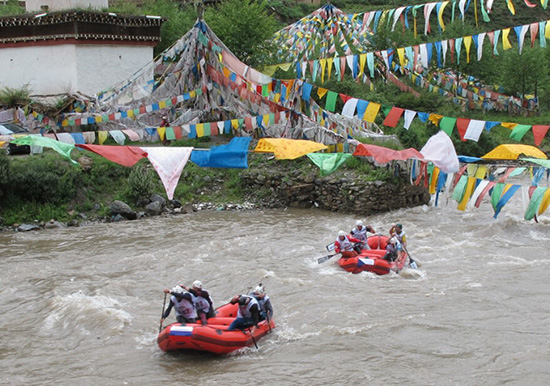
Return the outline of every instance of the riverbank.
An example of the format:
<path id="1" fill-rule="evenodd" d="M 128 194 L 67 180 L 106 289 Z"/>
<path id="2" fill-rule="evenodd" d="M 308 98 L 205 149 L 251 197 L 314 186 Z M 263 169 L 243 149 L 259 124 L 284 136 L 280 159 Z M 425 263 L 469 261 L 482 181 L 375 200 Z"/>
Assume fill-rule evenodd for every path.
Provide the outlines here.
<path id="1" fill-rule="evenodd" d="M 87 152 L 77 157 L 80 167 L 74 167 L 56 153 L 48 151 L 41 155 L 30 157 L 3 157 L 0 161 L 9 182 L 1 186 L 2 206 L 0 210 L 0 225 L 5 230 L 25 231 L 70 226 L 87 225 L 96 222 L 135 220 L 150 216 L 188 214 L 202 210 L 248 210 L 268 208 L 317 208 L 336 212 L 360 214 L 366 216 L 401 208 L 427 204 L 431 197 L 425 188 L 410 185 L 402 164 L 385 167 L 376 167 L 363 158 L 354 157 L 334 173 L 326 177 L 320 177 L 319 169 L 305 157 L 295 160 L 275 160 L 267 154 L 249 153 L 249 169 L 217 169 L 201 168 L 190 162 L 185 166 L 173 199 L 167 200 L 159 178 L 145 159 L 132 168 L 126 168 Z"/>

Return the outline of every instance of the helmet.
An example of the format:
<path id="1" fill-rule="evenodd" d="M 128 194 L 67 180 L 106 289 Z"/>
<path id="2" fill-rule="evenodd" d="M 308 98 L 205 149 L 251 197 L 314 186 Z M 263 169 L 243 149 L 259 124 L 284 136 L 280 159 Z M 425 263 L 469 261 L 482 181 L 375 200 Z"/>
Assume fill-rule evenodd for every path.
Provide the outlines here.
<path id="1" fill-rule="evenodd" d="M 338 233 L 338 236 L 346 236 L 346 233 L 342 230 L 341 229 Z"/>
<path id="2" fill-rule="evenodd" d="M 357 220 L 356 222 L 356 226 L 363 226 L 363 222 L 361 220 Z"/>
<path id="3" fill-rule="evenodd" d="M 395 237 L 391 237 L 389 240 L 389 243 L 394 244 L 398 241 L 397 240 Z"/>
<path id="4" fill-rule="evenodd" d="M 254 289 L 253 293 L 258 294 L 260 295 L 264 293 L 264 289 L 261 284 L 259 285 Z"/>
<path id="5" fill-rule="evenodd" d="M 397 228 L 402 229 L 402 224 L 398 223 L 396 223 L 395 226 Z"/>
<path id="6" fill-rule="evenodd" d="M 195 280 L 192 285 L 193 288 L 196 289 L 202 289 L 202 282 L 198 280 Z"/>
<path id="7" fill-rule="evenodd" d="M 242 306 L 246 305 L 249 301 L 249 298 L 245 296 L 240 296 L 238 302 L 239 305 Z"/>
<path id="8" fill-rule="evenodd" d="M 183 288 L 180 286 L 176 286 L 172 288 L 171 293 L 175 295 L 179 295 L 181 296 L 185 292 Z"/>

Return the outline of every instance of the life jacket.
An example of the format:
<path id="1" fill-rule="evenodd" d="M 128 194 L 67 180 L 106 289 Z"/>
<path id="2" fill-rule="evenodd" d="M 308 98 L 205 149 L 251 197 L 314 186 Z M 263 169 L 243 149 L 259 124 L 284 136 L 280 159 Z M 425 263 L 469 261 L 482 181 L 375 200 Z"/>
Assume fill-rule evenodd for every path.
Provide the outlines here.
<path id="1" fill-rule="evenodd" d="M 186 291 L 191 297 L 192 301 L 183 298 L 182 297 L 180 301 L 176 296 L 171 296 L 171 300 L 174 305 L 174 309 L 177 316 L 182 316 L 188 319 L 193 319 L 197 317 L 197 315 L 194 303 L 195 299 L 194 295 Z"/>
<path id="2" fill-rule="evenodd" d="M 195 294 L 195 298 L 194 303 L 197 310 L 206 313 L 208 313 L 213 306 L 213 302 L 209 294 L 206 290 L 202 289 L 198 291 L 194 291 L 196 295 Z M 201 296 L 204 295 L 206 296 Z"/>
<path id="3" fill-rule="evenodd" d="M 340 251 L 353 251 L 353 244 L 348 238 L 348 236 L 345 236 L 344 240 L 340 240 L 340 237 L 337 238 L 335 242 L 335 244 L 339 245 L 340 249 Z"/>
<path id="4" fill-rule="evenodd" d="M 247 305 L 243 306 L 239 305 L 238 310 L 237 317 L 244 318 L 250 318 L 253 316 L 250 310 L 255 304 L 258 308 L 258 312 L 260 310 L 260 306 L 258 301 L 257 301 L 255 297 L 247 295 L 241 295 L 250 299 L 250 300 Z"/>
<path id="5" fill-rule="evenodd" d="M 364 226 L 363 225 L 361 230 L 356 229 L 358 228 L 356 227 L 351 230 L 351 235 L 356 238 L 363 242 L 363 243 L 367 241 L 367 233 L 368 231 L 366 227 Z"/>

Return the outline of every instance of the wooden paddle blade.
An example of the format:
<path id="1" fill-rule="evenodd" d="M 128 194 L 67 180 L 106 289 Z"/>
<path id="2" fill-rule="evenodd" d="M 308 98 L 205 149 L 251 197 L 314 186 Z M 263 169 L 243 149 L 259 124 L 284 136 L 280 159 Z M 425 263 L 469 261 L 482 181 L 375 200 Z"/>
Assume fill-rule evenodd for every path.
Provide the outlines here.
<path id="1" fill-rule="evenodd" d="M 318 264 L 319 264 L 323 263 L 327 261 L 335 255 L 333 254 L 334 255 L 329 255 L 322 257 L 318 259 Z"/>

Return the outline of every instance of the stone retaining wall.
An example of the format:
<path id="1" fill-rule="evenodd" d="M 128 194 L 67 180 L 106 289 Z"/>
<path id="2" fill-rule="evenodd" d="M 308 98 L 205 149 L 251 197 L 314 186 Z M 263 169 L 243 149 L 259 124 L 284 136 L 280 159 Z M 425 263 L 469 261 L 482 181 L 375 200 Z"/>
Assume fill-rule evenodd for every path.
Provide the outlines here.
<path id="1" fill-rule="evenodd" d="M 387 183 L 380 181 L 364 181 L 351 175 L 346 175 L 337 177 L 331 176 L 321 178 L 313 175 L 302 176 L 275 172 L 268 174 L 263 171 L 249 171 L 242 176 L 243 185 L 250 194 L 253 202 L 262 202 L 264 207 L 273 208 L 287 207 L 304 208 L 311 208 L 315 207 L 331 211 L 369 215 L 404 208 L 428 204 L 430 200 L 430 194 L 426 188 L 412 185 L 403 182 Z"/>

